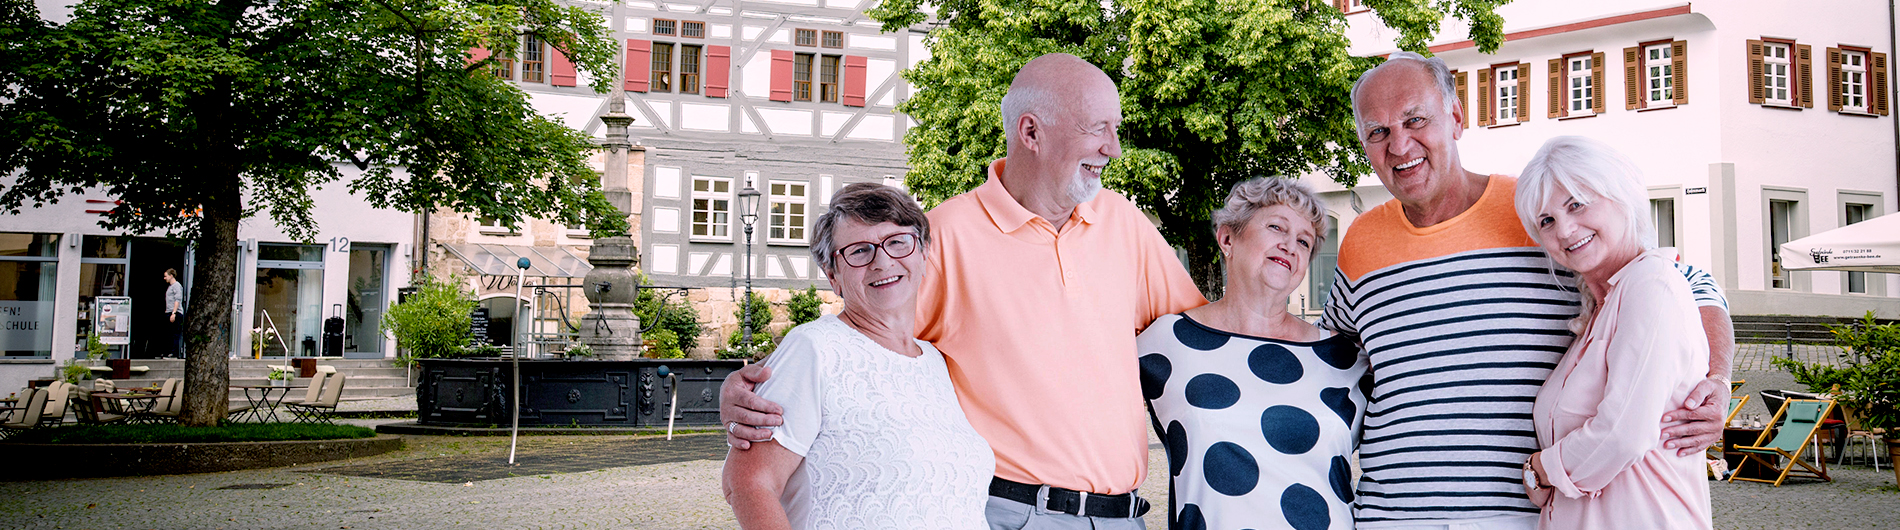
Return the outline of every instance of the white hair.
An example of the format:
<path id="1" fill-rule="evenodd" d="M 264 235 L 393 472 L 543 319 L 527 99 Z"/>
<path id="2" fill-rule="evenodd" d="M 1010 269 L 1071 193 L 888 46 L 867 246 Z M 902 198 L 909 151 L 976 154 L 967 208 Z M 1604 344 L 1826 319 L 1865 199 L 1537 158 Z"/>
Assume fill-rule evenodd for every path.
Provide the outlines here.
<path id="1" fill-rule="evenodd" d="M 1441 94 L 1443 110 L 1448 116 L 1455 112 L 1456 105 L 1461 103 L 1456 92 L 1455 81 L 1447 65 L 1442 59 L 1435 57 L 1426 57 L 1414 52 L 1401 51 L 1393 53 L 1386 61 L 1362 73 L 1351 89 L 1350 98 L 1355 126 L 1362 136 L 1367 124 L 1361 119 L 1361 88 L 1377 73 L 1390 66 L 1406 62 L 1414 62 L 1427 69 L 1434 79 Z"/>
<path id="2" fill-rule="evenodd" d="M 1591 197 L 1598 197 L 1619 207 L 1627 215 L 1622 240 L 1637 244 L 1640 252 L 1656 248 L 1657 238 L 1648 206 L 1648 196 L 1641 172 L 1631 160 L 1604 143 L 1580 136 L 1560 136 L 1548 140 L 1535 154 L 1519 176 L 1516 189 L 1515 206 L 1525 231 L 1541 245 L 1544 241 L 1536 225 L 1540 210 L 1555 195 L 1562 193 L 1588 205 Z M 1579 333 L 1594 313 L 1594 300 L 1585 282 L 1578 282 L 1583 301 L 1582 312 L 1571 324 L 1572 331 Z"/>
<path id="3" fill-rule="evenodd" d="M 1003 127 L 1005 134 L 1006 146 L 1014 144 L 1017 140 L 1017 125 L 1024 114 L 1034 114 L 1045 127 L 1054 122 L 1051 117 L 1056 114 L 1053 110 L 1058 103 L 1051 92 L 1037 86 L 1033 83 L 1023 83 L 1022 86 L 1011 87 L 1001 101 L 1000 106 Z"/>

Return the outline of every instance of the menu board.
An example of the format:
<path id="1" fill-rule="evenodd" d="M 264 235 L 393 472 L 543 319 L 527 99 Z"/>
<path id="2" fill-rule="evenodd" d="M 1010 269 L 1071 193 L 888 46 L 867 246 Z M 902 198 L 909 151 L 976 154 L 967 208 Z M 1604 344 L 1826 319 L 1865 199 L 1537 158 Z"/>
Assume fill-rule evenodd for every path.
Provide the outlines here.
<path id="1" fill-rule="evenodd" d="M 129 345 L 129 330 L 132 317 L 132 301 L 130 297 L 110 296 L 100 296 L 94 298 L 95 309 L 94 330 L 104 345 Z"/>
<path id="2" fill-rule="evenodd" d="M 470 327 L 471 329 L 471 344 L 483 344 L 488 342 L 488 334 L 489 314 L 487 308 L 477 307 L 471 313 Z"/>

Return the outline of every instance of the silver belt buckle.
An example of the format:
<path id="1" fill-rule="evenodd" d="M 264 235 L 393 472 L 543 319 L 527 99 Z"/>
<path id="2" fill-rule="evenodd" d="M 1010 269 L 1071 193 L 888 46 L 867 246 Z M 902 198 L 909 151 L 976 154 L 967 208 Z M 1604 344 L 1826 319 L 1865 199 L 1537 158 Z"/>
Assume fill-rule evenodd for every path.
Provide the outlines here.
<path id="1" fill-rule="evenodd" d="M 1085 517 L 1087 517 L 1086 500 L 1090 494 L 1086 491 L 1078 491 L 1078 504 L 1076 513 L 1074 515 Z"/>
<path id="2" fill-rule="evenodd" d="M 1048 501 L 1050 497 L 1050 486 L 1044 484 L 1040 486 L 1035 498 L 1034 508 L 1046 512 L 1050 511 L 1048 505 Z"/>

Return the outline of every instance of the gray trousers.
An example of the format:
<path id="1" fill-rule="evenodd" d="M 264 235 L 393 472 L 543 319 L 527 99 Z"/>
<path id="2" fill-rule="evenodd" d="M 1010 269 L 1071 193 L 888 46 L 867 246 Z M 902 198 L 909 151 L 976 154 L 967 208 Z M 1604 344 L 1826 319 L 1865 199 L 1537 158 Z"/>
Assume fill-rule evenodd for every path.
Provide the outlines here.
<path id="1" fill-rule="evenodd" d="M 1145 530 L 1144 520 L 1140 518 L 1087 517 L 1043 510 L 1017 501 L 990 496 L 986 508 L 986 516 L 990 530 Z"/>

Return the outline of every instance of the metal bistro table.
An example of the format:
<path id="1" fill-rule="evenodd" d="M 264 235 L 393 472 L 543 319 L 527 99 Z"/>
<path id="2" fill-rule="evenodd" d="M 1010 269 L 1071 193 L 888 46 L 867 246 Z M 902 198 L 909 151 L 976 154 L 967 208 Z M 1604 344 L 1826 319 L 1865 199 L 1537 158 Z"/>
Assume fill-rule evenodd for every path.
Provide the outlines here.
<path id="1" fill-rule="evenodd" d="M 291 390 L 296 389 L 303 389 L 308 387 L 257 385 L 234 385 L 230 388 L 243 390 L 249 408 L 232 417 L 232 421 L 237 422 L 247 417 L 258 423 L 277 422 L 283 421 L 277 415 L 278 409 Z"/>
<path id="2" fill-rule="evenodd" d="M 160 423 L 163 419 L 151 413 L 158 399 L 165 396 L 155 393 L 95 392 L 90 394 L 90 398 L 96 402 L 102 399 L 112 399 L 120 402 L 120 408 L 127 417 L 127 423 Z M 95 410 L 103 408 L 95 405 Z"/>

